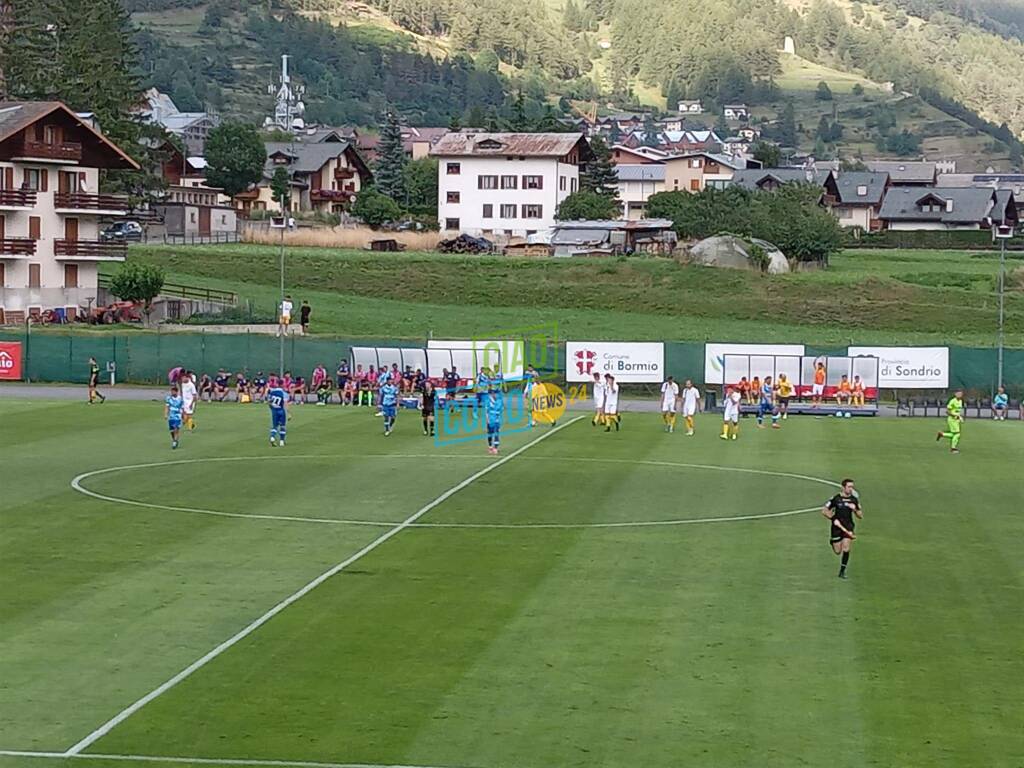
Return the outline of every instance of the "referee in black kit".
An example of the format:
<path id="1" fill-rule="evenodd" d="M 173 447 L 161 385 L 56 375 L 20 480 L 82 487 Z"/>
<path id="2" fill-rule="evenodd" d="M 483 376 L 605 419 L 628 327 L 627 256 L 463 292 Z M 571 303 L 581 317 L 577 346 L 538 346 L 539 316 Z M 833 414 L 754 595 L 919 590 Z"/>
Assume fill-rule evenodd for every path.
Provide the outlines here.
<path id="1" fill-rule="evenodd" d="M 821 513 L 831 522 L 829 542 L 835 554 L 842 557 L 838 578 L 847 579 L 846 575 L 852 543 L 855 539 L 855 519 L 863 519 L 863 512 L 852 479 L 842 480 L 841 490 L 824 505 Z"/>

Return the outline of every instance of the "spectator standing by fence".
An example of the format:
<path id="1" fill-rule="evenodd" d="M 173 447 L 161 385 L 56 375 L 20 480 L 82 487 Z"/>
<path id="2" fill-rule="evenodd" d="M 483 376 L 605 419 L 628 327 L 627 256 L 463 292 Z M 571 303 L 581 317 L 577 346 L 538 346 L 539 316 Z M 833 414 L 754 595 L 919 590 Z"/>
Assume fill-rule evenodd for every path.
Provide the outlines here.
<path id="1" fill-rule="evenodd" d="M 307 300 L 303 300 L 300 309 L 300 324 L 304 335 L 308 333 L 311 308 Z"/>
<path id="2" fill-rule="evenodd" d="M 287 335 L 290 326 L 293 304 L 290 295 L 286 295 L 280 305 L 279 320 L 278 335 Z"/>

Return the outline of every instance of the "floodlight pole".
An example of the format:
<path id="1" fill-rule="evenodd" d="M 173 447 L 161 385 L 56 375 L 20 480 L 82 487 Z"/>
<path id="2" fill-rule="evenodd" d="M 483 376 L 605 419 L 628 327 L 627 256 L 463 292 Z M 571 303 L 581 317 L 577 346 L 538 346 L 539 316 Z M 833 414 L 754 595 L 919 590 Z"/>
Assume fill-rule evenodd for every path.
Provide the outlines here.
<path id="1" fill-rule="evenodd" d="M 997 371 L 997 387 L 1003 387 L 1004 351 L 1004 312 L 1005 290 L 1005 270 L 1006 238 L 1001 236 L 1000 241 L 1001 245 L 1000 258 L 999 289 L 998 330 Z"/>
<path id="2" fill-rule="evenodd" d="M 285 258 L 284 237 L 287 226 L 288 218 L 286 213 L 284 221 L 284 226 L 281 227 L 280 234 L 279 259 L 280 261 L 280 293 L 278 313 L 279 315 L 278 319 L 279 325 L 282 331 L 279 335 L 279 378 L 283 378 L 284 365 L 285 336 L 288 331 L 289 326 L 283 324 L 281 314 L 285 297 Z"/>

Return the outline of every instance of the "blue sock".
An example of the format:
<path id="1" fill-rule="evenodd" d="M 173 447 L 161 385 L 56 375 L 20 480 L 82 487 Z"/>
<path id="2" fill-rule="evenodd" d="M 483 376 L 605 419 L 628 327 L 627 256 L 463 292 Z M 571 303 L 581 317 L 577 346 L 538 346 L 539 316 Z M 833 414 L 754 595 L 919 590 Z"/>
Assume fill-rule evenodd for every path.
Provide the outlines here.
<path id="1" fill-rule="evenodd" d="M 277 430 L 275 429 L 271 429 L 270 432 L 270 440 L 272 441 L 276 439 L 277 435 Z"/>
<path id="2" fill-rule="evenodd" d="M 278 431 L 279 438 L 281 442 L 284 442 L 286 434 L 286 430 L 284 428 L 280 428 Z"/>

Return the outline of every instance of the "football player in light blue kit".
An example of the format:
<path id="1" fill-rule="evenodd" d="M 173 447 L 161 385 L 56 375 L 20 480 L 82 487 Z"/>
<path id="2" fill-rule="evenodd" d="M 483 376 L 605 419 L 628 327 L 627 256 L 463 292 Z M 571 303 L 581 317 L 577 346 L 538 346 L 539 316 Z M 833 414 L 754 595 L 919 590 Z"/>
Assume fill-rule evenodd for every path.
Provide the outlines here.
<path id="1" fill-rule="evenodd" d="M 495 456 L 498 452 L 500 441 L 500 430 L 503 422 L 504 402 L 503 394 L 497 390 L 492 390 L 488 395 L 486 407 L 488 452 Z"/>
<path id="2" fill-rule="evenodd" d="M 286 434 L 288 393 L 278 384 L 268 390 L 265 398 L 270 410 L 271 415 L 270 446 L 285 446 Z"/>
<path id="3" fill-rule="evenodd" d="M 771 376 L 766 376 L 760 394 L 760 402 L 757 415 L 757 426 L 760 430 L 764 426 L 763 422 L 766 415 L 771 414 L 771 425 L 773 429 L 780 429 L 779 421 L 780 413 L 775 404 L 775 395 L 776 391 Z"/>
<path id="4" fill-rule="evenodd" d="M 179 392 L 177 386 L 172 386 L 170 390 L 170 394 L 165 397 L 165 417 L 167 420 L 171 438 L 171 445 L 172 449 L 176 449 L 179 444 L 179 437 L 182 424 L 182 417 L 184 405 L 184 401 Z"/>
<path id="5" fill-rule="evenodd" d="M 381 407 L 384 420 L 384 435 L 388 437 L 393 429 L 397 413 L 399 390 L 395 383 L 389 378 L 384 384 L 380 386 Z"/>

